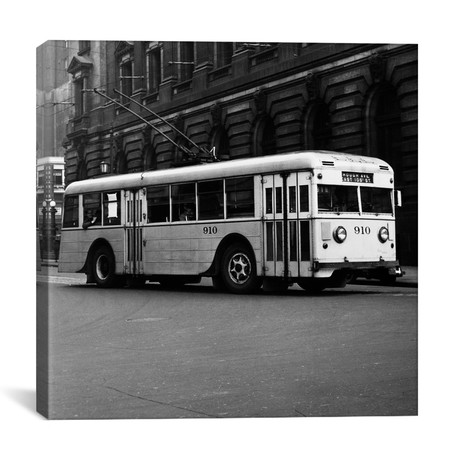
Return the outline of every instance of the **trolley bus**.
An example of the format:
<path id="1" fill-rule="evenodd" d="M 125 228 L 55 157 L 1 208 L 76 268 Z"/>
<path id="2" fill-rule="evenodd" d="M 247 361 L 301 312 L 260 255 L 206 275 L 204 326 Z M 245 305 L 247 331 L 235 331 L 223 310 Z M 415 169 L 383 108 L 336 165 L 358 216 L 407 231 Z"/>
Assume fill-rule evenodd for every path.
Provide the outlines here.
<path id="1" fill-rule="evenodd" d="M 203 277 L 210 277 L 217 288 L 236 293 L 249 293 L 260 287 L 262 283 L 274 283 L 286 287 L 296 283 L 307 291 L 316 291 L 331 287 L 343 287 L 354 273 L 371 271 L 380 277 L 402 275 L 396 255 L 395 226 L 395 206 L 399 205 L 391 165 L 377 158 L 327 151 L 304 151 L 261 157 L 195 165 L 169 169 L 107 176 L 70 183 L 65 192 L 59 264 L 59 271 L 87 273 L 87 282 L 103 287 L 111 287 L 121 282 L 135 284 L 151 281 L 170 286 L 200 282 Z"/>

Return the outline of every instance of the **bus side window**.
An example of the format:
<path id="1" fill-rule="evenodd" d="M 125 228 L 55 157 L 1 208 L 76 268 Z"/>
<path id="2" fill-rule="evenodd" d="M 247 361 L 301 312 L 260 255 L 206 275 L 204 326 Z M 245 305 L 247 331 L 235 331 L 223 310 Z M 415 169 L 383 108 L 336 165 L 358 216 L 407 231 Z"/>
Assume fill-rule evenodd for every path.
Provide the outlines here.
<path id="1" fill-rule="evenodd" d="M 147 196 L 148 218 L 148 223 L 163 222 L 170 222 L 169 195 L 169 185 L 161 185 L 159 186 L 154 186 L 147 188 Z"/>
<path id="2" fill-rule="evenodd" d="M 195 183 L 188 183 L 190 184 L 173 185 L 171 189 L 172 199 L 172 221 L 192 221 L 196 220 L 196 206 Z"/>
<path id="3" fill-rule="evenodd" d="M 74 196 L 66 196 L 64 204 L 64 210 L 63 227 L 65 228 L 78 227 L 79 223 L 79 204 L 78 195 Z"/>
<path id="4" fill-rule="evenodd" d="M 302 185 L 299 187 L 300 205 L 300 212 L 308 212 L 309 210 L 309 193 L 308 186 L 306 185 Z"/>
<path id="5" fill-rule="evenodd" d="M 120 192 L 107 192 L 103 194 L 103 207 L 104 211 L 103 220 L 103 225 L 119 225 L 121 221 L 120 218 Z"/>
<path id="6" fill-rule="evenodd" d="M 84 220 L 83 225 L 86 221 L 90 221 L 92 225 L 101 225 L 101 195 L 98 191 L 97 193 L 91 193 L 83 195 L 83 212 Z"/>
<path id="7" fill-rule="evenodd" d="M 252 176 L 248 177 L 230 179 L 226 179 L 225 183 L 227 204 L 227 218 L 248 217 L 254 217 L 254 180 Z"/>
<path id="8" fill-rule="evenodd" d="M 223 180 L 218 180 L 214 181 L 210 181 L 202 182 L 197 184 L 198 190 L 197 189 L 198 197 L 198 204 L 199 220 L 214 219 L 221 219 L 224 217 L 223 208 Z"/>

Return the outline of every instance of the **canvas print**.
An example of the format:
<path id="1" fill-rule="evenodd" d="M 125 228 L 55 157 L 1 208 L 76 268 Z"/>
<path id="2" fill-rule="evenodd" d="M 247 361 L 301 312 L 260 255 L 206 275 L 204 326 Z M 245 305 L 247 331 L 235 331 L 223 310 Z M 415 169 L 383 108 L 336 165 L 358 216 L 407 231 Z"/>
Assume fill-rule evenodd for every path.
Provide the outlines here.
<path id="1" fill-rule="evenodd" d="M 417 44 L 127 41 L 79 41 L 51 40 L 37 47 L 37 156 L 36 160 L 37 270 L 37 411 L 48 419 L 140 419 L 383 416 L 415 416 L 418 412 L 417 348 L 418 234 L 417 120 L 418 50 Z"/>

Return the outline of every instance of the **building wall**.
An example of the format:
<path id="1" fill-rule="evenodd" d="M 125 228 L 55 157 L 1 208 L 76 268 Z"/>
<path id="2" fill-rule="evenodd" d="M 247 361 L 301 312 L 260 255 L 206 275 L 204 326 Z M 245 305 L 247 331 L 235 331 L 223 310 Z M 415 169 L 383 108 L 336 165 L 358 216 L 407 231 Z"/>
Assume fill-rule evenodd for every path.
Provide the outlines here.
<path id="1" fill-rule="evenodd" d="M 90 50 L 72 63 L 69 69 L 74 79 L 86 72 L 86 87 L 104 89 L 109 97 L 120 99 L 112 90 L 121 86 L 119 71 L 121 64 L 130 69 L 132 97 L 176 126 L 200 146 L 210 149 L 218 139 L 217 155 L 223 160 L 304 149 L 319 148 L 383 157 L 392 164 L 396 172 L 396 187 L 402 189 L 405 203 L 398 216 L 398 236 L 402 264 L 417 264 L 417 45 L 325 44 L 226 44 L 225 49 L 234 54 L 219 57 L 217 51 L 225 48 L 213 43 L 141 42 L 91 42 Z M 101 161 L 109 162 L 112 173 L 168 168 L 188 161 L 177 148 L 154 129 L 131 114 L 95 93 L 85 92 L 86 112 L 68 121 L 66 144 L 66 176 L 68 182 L 97 175 Z M 148 85 L 147 52 L 158 47 L 162 55 L 161 82 L 153 91 Z M 128 107 L 143 116 L 174 141 L 179 143 L 184 140 L 168 126 L 134 104 L 125 102 Z"/>
<path id="2" fill-rule="evenodd" d="M 73 55 L 77 54 L 76 42 L 60 40 L 46 42 L 36 49 L 36 88 L 37 92 L 36 123 L 36 218 L 38 233 L 38 244 L 41 259 L 53 259 L 57 257 L 64 189 L 65 185 L 65 148 L 62 142 L 66 137 L 68 123 L 74 116 L 74 108 L 73 85 L 71 75 L 67 72 L 67 68 Z"/>

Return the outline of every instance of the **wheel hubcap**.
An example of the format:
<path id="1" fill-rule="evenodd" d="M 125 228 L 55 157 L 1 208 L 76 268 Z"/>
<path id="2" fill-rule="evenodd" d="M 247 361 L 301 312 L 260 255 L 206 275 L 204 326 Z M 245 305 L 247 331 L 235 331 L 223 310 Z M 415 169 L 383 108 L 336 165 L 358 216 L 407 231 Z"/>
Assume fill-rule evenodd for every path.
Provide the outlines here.
<path id="1" fill-rule="evenodd" d="M 97 260 L 96 263 L 96 273 L 99 279 L 104 280 L 108 277 L 109 271 L 109 267 L 108 258 L 104 255 L 100 255 Z"/>
<path id="2" fill-rule="evenodd" d="M 235 283 L 241 285 L 248 281 L 251 273 L 251 264 L 249 259 L 246 254 L 242 253 L 238 253 L 233 255 L 229 262 L 228 268 L 228 272 L 231 280 Z"/>

